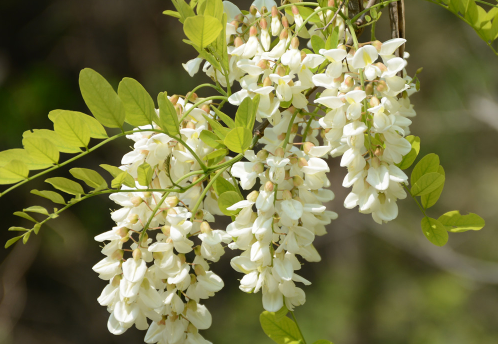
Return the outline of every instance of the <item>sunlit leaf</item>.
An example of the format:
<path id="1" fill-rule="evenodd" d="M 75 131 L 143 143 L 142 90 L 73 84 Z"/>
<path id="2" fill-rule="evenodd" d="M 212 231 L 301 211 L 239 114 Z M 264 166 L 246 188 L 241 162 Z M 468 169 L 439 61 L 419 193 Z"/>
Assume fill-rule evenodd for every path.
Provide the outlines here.
<path id="1" fill-rule="evenodd" d="M 21 181 L 27 178 L 29 174 L 28 167 L 22 161 L 14 159 L 2 167 L 0 169 L 0 184 L 4 185 L 7 184 L 13 184 Z"/>
<path id="2" fill-rule="evenodd" d="M 54 115 L 54 129 L 57 134 L 68 144 L 72 146 L 79 147 L 87 147 L 90 140 L 90 132 L 88 127 L 78 113 L 70 111 L 60 110 L 55 117 Z"/>
<path id="3" fill-rule="evenodd" d="M 443 246 L 447 243 L 448 239 L 448 235 L 446 227 L 439 221 L 435 219 L 427 217 L 424 217 L 421 222 L 422 231 L 427 238 L 430 242 L 437 246 Z"/>
<path id="4" fill-rule="evenodd" d="M 455 210 L 456 211 L 451 211 L 444 214 L 438 218 L 438 221 L 448 228 L 446 229 L 451 232 L 463 232 L 471 230 L 481 230 L 485 225 L 485 220 L 478 215 L 474 213 L 470 213 L 466 215 L 461 215 L 459 211 Z"/>
<path id="5" fill-rule="evenodd" d="M 54 177 L 46 180 L 44 181 L 50 184 L 55 188 L 66 193 L 74 195 L 79 195 L 84 194 L 84 190 L 80 184 L 69 179 L 61 177 Z"/>
<path id="6" fill-rule="evenodd" d="M 239 127 L 231 130 L 226 136 L 224 140 L 224 144 L 232 151 L 238 153 L 242 153 L 250 147 L 252 140 L 252 134 L 250 130 L 244 127 Z"/>
<path id="7" fill-rule="evenodd" d="M 180 136 L 179 127 L 179 121 L 178 116 L 176 110 L 174 106 L 167 96 L 167 94 L 163 92 L 158 94 L 159 116 L 159 124 L 164 131 L 166 131 L 169 136 L 176 137 Z"/>
<path id="8" fill-rule="evenodd" d="M 151 124 L 157 116 L 156 115 L 154 102 L 149 94 L 139 82 L 131 78 L 124 78 L 120 83 L 118 89 L 118 94 L 122 101 L 126 112 L 126 122 L 136 127 Z"/>
<path id="9" fill-rule="evenodd" d="M 421 177 L 425 174 L 433 172 L 437 172 L 440 163 L 439 158 L 436 154 L 430 153 L 422 158 L 417 164 L 413 170 L 411 176 L 411 184 L 414 185 L 418 180 Z"/>
<path id="10" fill-rule="evenodd" d="M 85 168 L 73 168 L 69 171 L 74 178 L 81 180 L 91 187 L 95 189 L 103 189 L 107 187 L 107 184 L 103 177 L 97 172 L 93 170 Z"/>
<path id="11" fill-rule="evenodd" d="M 301 341 L 303 341 L 296 323 L 287 317 L 283 317 L 278 320 L 276 318 L 275 313 L 264 311 L 260 316 L 260 322 L 264 332 L 270 338 L 274 341 L 279 344 L 291 344 L 289 343 L 297 344 Z"/>
<path id="12" fill-rule="evenodd" d="M 51 200 L 52 202 L 65 205 L 66 203 L 63 197 L 63 196 L 56 192 L 52 191 L 41 191 L 34 189 L 35 190 L 31 190 L 31 193 L 44 198 Z"/>
<path id="13" fill-rule="evenodd" d="M 56 147 L 51 141 L 44 138 L 31 136 L 23 137 L 23 145 L 28 154 L 38 160 L 44 162 L 48 163 L 57 164 L 59 160 L 59 152 Z"/>
<path id="14" fill-rule="evenodd" d="M 216 18 L 209 15 L 199 15 L 194 17 L 190 17 L 185 20 L 184 27 L 184 31 L 186 35 L 190 41 L 201 49 L 205 48 L 217 38 L 222 29 L 222 25 L 219 19 Z"/>
<path id="15" fill-rule="evenodd" d="M 232 206 L 234 204 L 242 200 L 242 198 L 237 192 L 233 191 L 227 191 L 223 193 L 218 197 L 218 205 L 222 213 L 229 216 L 236 215 L 240 210 L 241 209 L 233 210 L 228 210 L 227 208 Z"/>

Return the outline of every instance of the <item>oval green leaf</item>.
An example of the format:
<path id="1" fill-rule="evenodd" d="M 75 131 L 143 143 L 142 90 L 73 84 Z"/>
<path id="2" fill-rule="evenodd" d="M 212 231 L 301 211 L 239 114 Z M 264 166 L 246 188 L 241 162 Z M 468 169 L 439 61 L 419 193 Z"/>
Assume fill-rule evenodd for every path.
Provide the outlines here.
<path id="1" fill-rule="evenodd" d="M 224 140 L 224 144 L 232 151 L 238 153 L 242 153 L 250 147 L 252 140 L 252 132 L 248 129 L 244 127 L 237 127 L 239 128 L 232 129 L 226 136 Z"/>
<path id="2" fill-rule="evenodd" d="M 159 116 L 159 124 L 164 131 L 170 136 L 174 137 L 178 137 L 180 135 L 179 128 L 179 121 L 177 113 L 175 108 L 165 92 L 158 93 Z"/>
<path id="3" fill-rule="evenodd" d="M 125 120 L 125 110 L 121 101 L 117 94 L 105 78 L 95 71 L 89 68 L 85 68 L 80 72 L 79 83 L 81 92 L 84 100 L 90 110 L 96 119 L 103 125 L 110 128 L 122 128 Z"/>
<path id="4" fill-rule="evenodd" d="M 56 192 L 47 190 L 45 191 L 41 191 L 34 189 L 35 190 L 31 190 L 31 193 L 36 195 L 50 200 L 55 203 L 65 205 L 66 203 L 63 197 L 63 196 Z"/>
<path id="5" fill-rule="evenodd" d="M 42 162 L 54 164 L 58 163 L 60 157 L 59 152 L 56 147 L 51 141 L 44 138 L 31 136 L 25 136 L 22 141 L 25 149 L 29 155 Z"/>
<path id="6" fill-rule="evenodd" d="M 55 188 L 59 190 L 69 194 L 76 195 L 84 194 L 84 190 L 80 184 L 69 179 L 61 177 L 53 177 L 55 178 L 50 178 L 44 181 L 50 184 Z"/>
<path id="7" fill-rule="evenodd" d="M 427 194 L 421 196 L 421 200 L 422 206 L 426 209 L 427 209 L 433 206 L 438 200 L 442 192 L 444 187 L 444 183 L 438 187 L 438 188 L 431 192 Z M 445 176 L 445 172 L 442 166 L 439 166 L 437 173 L 441 174 L 441 175 Z"/>
<path id="8" fill-rule="evenodd" d="M 220 21 L 216 18 L 209 15 L 197 15 L 199 16 L 190 17 L 185 20 L 184 25 L 184 31 L 186 35 L 190 40 L 190 41 L 201 49 L 205 48 L 217 38 L 222 29 L 222 25 Z"/>
<path id="9" fill-rule="evenodd" d="M 90 140 L 90 132 L 88 127 L 85 123 L 76 112 L 61 110 L 55 118 L 54 116 L 54 129 L 57 134 L 68 144 L 72 146 L 79 147 L 87 147 Z"/>
<path id="10" fill-rule="evenodd" d="M 422 158 L 415 167 L 412 172 L 411 179 L 411 184 L 414 185 L 418 180 L 421 177 L 425 174 L 433 172 L 437 172 L 439 167 L 440 161 L 438 156 L 434 153 L 430 153 Z"/>
<path id="11" fill-rule="evenodd" d="M 103 177 L 97 172 L 93 170 L 84 168 L 73 168 L 69 171 L 74 178 L 81 180 L 91 187 L 97 189 L 102 189 L 107 188 L 107 184 Z"/>
<path id="12" fill-rule="evenodd" d="M 439 221 L 435 219 L 427 217 L 424 217 L 421 222 L 422 231 L 427 238 L 430 242 L 437 246 L 443 246 L 447 243 L 448 239 L 448 233 L 446 227 Z"/>
<path id="13" fill-rule="evenodd" d="M 303 341 L 296 323 L 287 317 L 283 317 L 277 321 L 275 313 L 264 311 L 260 316 L 260 322 L 264 332 L 270 338 L 274 341 L 279 344 L 288 344 L 293 342 L 297 344 L 299 341 Z"/>
<path id="14" fill-rule="evenodd" d="M 219 196 L 218 201 L 218 205 L 222 213 L 229 216 L 235 215 L 241 210 L 239 209 L 238 209 L 234 211 L 226 209 L 234 204 L 242 200 L 242 198 L 237 192 L 233 191 L 226 191 Z"/>
<path id="15" fill-rule="evenodd" d="M 466 215 L 461 215 L 459 211 L 455 210 L 456 211 L 451 211 L 444 214 L 438 218 L 439 222 L 446 226 L 448 231 L 457 233 L 472 230 L 478 230 L 482 229 L 485 225 L 485 220 L 478 215 L 474 213 L 470 213 Z"/>
<path id="16" fill-rule="evenodd" d="M 13 184 L 21 181 L 27 178 L 29 174 L 29 170 L 25 163 L 19 160 L 12 160 L 4 166 L 0 168 L 0 184 L 4 185 L 9 184 Z"/>
<path id="17" fill-rule="evenodd" d="M 152 125 L 152 123 L 156 117 L 155 106 L 153 101 L 150 95 L 140 83 L 134 79 L 130 78 L 124 78 L 120 83 L 118 89 L 118 94 L 123 103 L 126 114 L 126 122 L 136 127 L 143 126 L 148 124 Z"/>
<path id="18" fill-rule="evenodd" d="M 422 175 L 418 180 L 411 188 L 411 192 L 413 196 L 420 196 L 428 194 L 434 191 L 444 184 L 445 176 L 436 172 L 432 172 Z"/>

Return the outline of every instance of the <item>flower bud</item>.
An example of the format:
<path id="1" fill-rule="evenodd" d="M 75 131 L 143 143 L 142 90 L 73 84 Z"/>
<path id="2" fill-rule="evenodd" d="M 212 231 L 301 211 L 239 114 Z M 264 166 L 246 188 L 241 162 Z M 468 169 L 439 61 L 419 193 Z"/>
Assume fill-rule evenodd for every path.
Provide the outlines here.
<path id="1" fill-rule="evenodd" d="M 311 142 L 305 142 L 303 146 L 303 149 L 306 154 L 309 154 L 310 150 L 314 147 L 316 146 Z"/>
<path id="2" fill-rule="evenodd" d="M 195 102 L 198 98 L 198 95 L 195 93 L 190 92 L 188 93 L 187 93 L 186 97 L 187 101 Z"/>
<path id="3" fill-rule="evenodd" d="M 234 20 L 231 22 L 229 23 L 234 26 L 234 27 L 236 31 L 239 25 L 239 21 L 235 20 Z"/>
<path id="4" fill-rule="evenodd" d="M 195 283 L 196 283 L 197 279 L 195 274 L 191 273 L 190 276 L 190 285 L 191 285 Z"/>
<path id="5" fill-rule="evenodd" d="M 370 106 L 373 107 L 380 105 L 380 102 L 378 98 L 374 96 L 370 99 Z"/>
<path id="6" fill-rule="evenodd" d="M 176 196 L 170 196 L 165 199 L 165 203 L 171 208 L 176 207 L 178 205 L 179 201 L 178 197 Z"/>
<path id="7" fill-rule="evenodd" d="M 111 282 L 112 286 L 116 287 L 119 286 L 121 280 L 123 276 L 121 275 L 117 275 L 115 276 L 114 276 Z"/>
<path id="8" fill-rule="evenodd" d="M 381 62 L 376 63 L 374 65 L 376 66 L 383 72 L 387 71 L 387 67 Z"/>
<path id="9" fill-rule="evenodd" d="M 206 275 L 205 269 L 200 264 L 196 264 L 194 267 L 195 274 L 198 276 L 202 275 Z"/>
<path id="10" fill-rule="evenodd" d="M 259 162 L 260 163 L 255 163 L 252 169 L 252 171 L 258 173 L 258 174 L 264 172 L 265 169 L 263 163 Z"/>
<path id="11" fill-rule="evenodd" d="M 236 48 L 239 47 L 244 44 L 244 43 L 241 37 L 236 37 L 234 41 L 234 45 Z"/>
<path id="12" fill-rule="evenodd" d="M 134 250 L 133 251 L 132 255 L 135 260 L 138 260 L 142 258 L 142 253 L 140 249 L 138 248 Z"/>
<path id="13" fill-rule="evenodd" d="M 150 287 L 150 283 L 147 278 L 144 278 L 141 284 L 141 287 L 145 289 L 146 290 L 150 289 L 151 285 Z"/>
<path id="14" fill-rule="evenodd" d="M 279 65 L 276 70 L 277 74 L 282 77 L 286 75 L 287 74 L 285 68 L 281 65 Z"/>
<path id="15" fill-rule="evenodd" d="M 307 55 L 305 51 L 301 51 L 301 62 L 305 60 L 303 59 L 305 59 Z"/>
<path id="16" fill-rule="evenodd" d="M 194 247 L 194 252 L 196 256 L 201 256 L 201 247 L 202 246 L 198 245 Z"/>
<path id="17" fill-rule="evenodd" d="M 374 168 L 378 168 L 380 165 L 380 161 L 377 157 L 373 157 L 370 161 L 370 165 Z"/>
<path id="18" fill-rule="evenodd" d="M 251 26 L 250 30 L 249 31 L 250 36 L 252 37 L 257 36 L 257 28 L 255 26 Z"/>
<path id="19" fill-rule="evenodd" d="M 257 154 L 258 155 L 256 155 L 259 160 L 266 160 L 268 158 L 269 154 L 267 150 L 263 149 L 264 150 L 260 150 Z"/>
<path id="20" fill-rule="evenodd" d="M 272 192 L 274 189 L 274 185 L 271 181 L 267 181 L 264 186 L 264 190 L 267 192 Z"/>
<path id="21" fill-rule="evenodd" d="M 290 191 L 289 190 L 285 190 L 282 192 L 282 196 L 283 200 L 290 200 L 292 199 L 292 195 Z"/>
<path id="22" fill-rule="evenodd" d="M 210 112 L 210 108 L 208 104 L 204 104 L 201 106 L 201 110 L 202 110 L 207 113 L 209 114 Z"/>
<path id="23" fill-rule="evenodd" d="M 298 123 L 294 123 L 291 128 L 291 134 L 296 134 L 298 132 L 299 128 L 299 127 Z"/>
<path id="24" fill-rule="evenodd" d="M 337 7 L 335 3 L 335 0 L 328 0 L 327 6 L 330 7 Z"/>
<path id="25" fill-rule="evenodd" d="M 354 79 L 352 77 L 348 76 L 346 76 L 344 82 L 347 87 L 353 87 L 354 85 Z"/>
<path id="26" fill-rule="evenodd" d="M 178 103 L 174 106 L 177 114 L 177 116 L 181 116 L 183 112 L 183 108 L 181 104 Z"/>
<path id="27" fill-rule="evenodd" d="M 289 24 L 288 20 L 286 16 L 283 16 L 281 22 L 282 20 L 282 25 L 284 28 L 283 32 L 284 31 L 288 31 L 284 29 L 288 29 L 289 28 Z M 285 38 L 287 38 L 286 36 Z"/>
<path id="28" fill-rule="evenodd" d="M 264 70 L 268 69 L 269 68 L 269 64 L 268 60 L 262 59 L 259 62 L 258 60 L 257 66 L 263 69 Z"/>
<path id="29" fill-rule="evenodd" d="M 383 155 L 383 149 L 379 148 L 377 148 L 374 153 L 375 156 L 379 157 Z"/>
<path id="30" fill-rule="evenodd" d="M 200 209 L 196 212 L 195 217 L 195 219 L 200 220 L 202 220 L 204 217 L 204 213 L 202 209 Z"/>
<path id="31" fill-rule="evenodd" d="M 121 227 L 117 230 L 117 234 L 121 237 L 124 238 L 125 236 L 126 238 L 129 232 L 129 229 L 125 227 Z"/>
<path id="32" fill-rule="evenodd" d="M 252 202 L 256 202 L 257 199 L 259 195 L 259 192 L 255 190 L 253 191 L 252 192 L 248 194 L 247 199 L 248 201 Z"/>
<path id="33" fill-rule="evenodd" d="M 388 88 L 386 82 L 382 80 L 381 79 L 378 83 L 378 84 L 376 88 L 378 92 L 383 92 L 387 91 Z"/>
<path id="34" fill-rule="evenodd" d="M 299 47 L 299 39 L 297 37 L 293 37 L 291 40 L 291 48 L 294 49 L 298 49 Z"/>
<path id="35" fill-rule="evenodd" d="M 196 311 L 197 309 L 197 302 L 195 300 L 191 299 L 189 299 L 189 301 L 187 303 L 187 308 L 193 311 Z"/>
<path id="36" fill-rule="evenodd" d="M 208 222 L 204 221 L 203 221 L 200 226 L 200 229 L 202 233 L 207 234 L 211 233 L 212 231 L 212 230 Z"/>
<path id="37" fill-rule="evenodd" d="M 176 105 L 179 99 L 179 96 L 175 94 L 176 95 L 171 95 L 173 96 L 169 97 L 169 99 L 173 105 Z"/>
<path id="38" fill-rule="evenodd" d="M 195 129 L 195 125 L 192 121 L 188 121 L 186 125 L 186 128 L 191 129 Z"/>
<path id="39" fill-rule="evenodd" d="M 298 159 L 298 167 L 303 168 L 301 167 L 308 166 L 308 163 L 306 159 L 302 157 Z"/>
<path id="40" fill-rule="evenodd" d="M 283 148 L 282 147 L 278 147 L 275 151 L 274 155 L 278 157 L 283 158 L 285 154 L 285 152 Z"/>
<path id="41" fill-rule="evenodd" d="M 130 237 L 128 236 L 124 237 L 120 240 L 122 243 L 125 243 L 130 240 Z"/>
<path id="42" fill-rule="evenodd" d="M 280 142 L 281 141 L 285 140 L 286 134 L 287 133 L 282 133 L 278 135 L 277 138 Z"/>
<path id="43" fill-rule="evenodd" d="M 268 26 L 268 24 L 266 18 L 261 18 L 259 24 L 260 28 L 263 30 L 267 30 Z"/>
<path id="44" fill-rule="evenodd" d="M 376 40 L 372 42 L 371 41 L 371 45 L 375 47 L 378 52 L 380 52 L 382 46 L 382 42 L 378 41 L 380 40 Z"/>
<path id="45" fill-rule="evenodd" d="M 271 16 L 274 18 L 279 16 L 279 14 L 278 10 L 276 6 L 273 6 L 271 10 Z"/>
<path id="46" fill-rule="evenodd" d="M 135 207 L 139 206 L 142 202 L 143 204 L 143 200 L 142 198 L 138 196 L 135 196 L 130 199 L 130 200 L 134 207 Z"/>
<path id="47" fill-rule="evenodd" d="M 298 162 L 298 158 L 295 156 L 293 156 L 288 159 L 290 159 L 290 163 L 293 164 L 297 164 Z"/>
<path id="48" fill-rule="evenodd" d="M 423 67 L 419 67 L 421 68 L 418 68 L 415 74 L 416 74 L 416 75 L 421 73 L 423 71 Z"/>
<path id="49" fill-rule="evenodd" d="M 367 95 L 372 95 L 373 93 L 373 85 L 372 83 L 368 83 L 365 87 L 365 91 Z"/>
<path id="50" fill-rule="evenodd" d="M 139 221 L 139 217 L 138 214 L 130 214 L 127 219 L 128 219 L 131 224 L 135 224 Z"/>
<path id="51" fill-rule="evenodd" d="M 171 208 L 170 210 L 169 208 L 167 214 L 170 215 L 177 215 L 177 211 L 175 209 Z"/>
<path id="52" fill-rule="evenodd" d="M 299 187 L 303 185 L 304 183 L 304 182 L 303 178 L 297 175 L 292 178 L 293 180 L 293 184 L 295 187 Z"/>

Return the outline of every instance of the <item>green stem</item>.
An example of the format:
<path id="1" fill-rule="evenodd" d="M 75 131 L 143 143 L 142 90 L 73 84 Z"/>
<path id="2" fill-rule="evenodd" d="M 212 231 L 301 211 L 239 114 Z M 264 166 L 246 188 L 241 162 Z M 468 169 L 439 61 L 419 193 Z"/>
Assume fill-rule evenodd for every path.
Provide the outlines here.
<path id="1" fill-rule="evenodd" d="M 207 167 L 205 165 L 198 156 L 192 149 L 189 145 L 184 142 L 181 138 L 177 137 L 172 137 L 179 142 L 189 151 L 199 164 L 201 167 L 203 171 L 207 171 Z"/>
<path id="2" fill-rule="evenodd" d="M 368 12 L 372 9 L 378 7 L 383 6 L 392 2 L 396 2 L 401 0 L 387 0 L 374 5 L 360 12 L 355 16 L 351 19 L 352 24 L 353 23 L 357 21 L 362 15 Z"/>
<path id="3" fill-rule="evenodd" d="M 197 108 L 204 103 L 209 101 L 211 100 L 215 100 L 219 99 L 220 100 L 224 100 L 229 99 L 225 96 L 212 96 L 203 99 L 200 101 L 196 103 L 186 111 L 182 117 L 179 122 L 182 123 L 185 118 L 196 108 Z"/>
<path id="4" fill-rule="evenodd" d="M 145 226 L 144 226 L 139 238 L 139 245 L 140 245 L 147 232 L 147 230 L 149 227 L 152 220 L 155 216 L 157 212 L 161 206 L 164 202 L 167 197 L 169 196 L 170 192 L 166 192 L 162 197 L 153 210 Z"/>
<path id="5" fill-rule="evenodd" d="M 217 172 L 215 176 L 211 178 L 210 182 L 208 184 L 203 191 L 191 211 L 193 217 L 196 213 L 200 205 L 207 193 L 218 177 L 220 177 L 223 173 L 229 166 L 226 166 Z"/>
<path id="6" fill-rule="evenodd" d="M 428 217 L 425 210 L 418 200 L 416 198 L 411 192 L 406 185 L 407 184 L 403 184 L 404 187 L 406 191 L 412 198 L 417 204 L 424 216 L 428 218 Z"/>
<path id="7" fill-rule="evenodd" d="M 208 83 L 204 83 L 206 84 L 202 84 L 194 88 L 191 92 L 191 94 L 196 92 L 199 89 L 205 87 L 210 87 L 216 90 L 225 96 L 227 96 L 226 92 L 221 88 L 215 85 Z"/>
<path id="8" fill-rule="evenodd" d="M 295 111 L 291 118 L 289 123 L 287 132 L 284 140 L 282 144 L 282 147 L 284 150 L 285 151 L 290 138 L 292 127 L 294 123 L 294 121 L 298 113 L 299 113 L 303 110 L 299 109 L 301 110 L 295 110 Z"/>
<path id="9" fill-rule="evenodd" d="M 120 137 L 138 132 L 148 132 L 150 131 L 163 133 L 163 130 L 150 129 L 145 130 L 136 130 L 123 132 L 107 139 L 98 144 L 93 147 L 66 161 L 46 170 L 28 178 L 14 185 L 6 190 L 0 194 L 0 197 L 22 185 L 28 182 L 46 174 L 70 163 L 90 153 L 104 145 Z"/>
<path id="10" fill-rule="evenodd" d="M 290 312 L 293 318 L 295 323 L 296 323 L 297 327 L 303 341 L 303 344 L 306 344 L 306 340 L 305 340 L 301 330 L 294 313 L 295 312 L 291 311 Z"/>

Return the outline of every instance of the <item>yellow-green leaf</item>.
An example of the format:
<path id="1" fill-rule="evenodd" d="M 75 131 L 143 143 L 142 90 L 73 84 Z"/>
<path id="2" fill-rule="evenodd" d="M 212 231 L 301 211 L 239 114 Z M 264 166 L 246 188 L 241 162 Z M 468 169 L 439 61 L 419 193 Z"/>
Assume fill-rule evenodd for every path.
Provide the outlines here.
<path id="1" fill-rule="evenodd" d="M 150 165 L 146 162 L 143 162 L 137 169 L 137 181 L 138 181 L 140 185 L 148 187 L 152 181 L 153 171 Z"/>
<path id="2" fill-rule="evenodd" d="M 135 182 L 132 176 L 126 171 L 123 171 L 117 175 L 116 176 L 112 181 L 111 183 L 111 187 L 115 189 L 121 187 L 123 184 L 129 187 L 136 187 Z"/>
<path id="3" fill-rule="evenodd" d="M 177 113 L 175 108 L 165 92 L 158 93 L 159 117 L 159 124 L 164 131 L 170 136 L 174 137 L 178 137 L 180 135 L 179 128 L 179 121 Z"/>
<path id="4" fill-rule="evenodd" d="M 80 72 L 79 83 L 81 92 L 84 100 L 94 116 L 102 125 L 112 128 L 122 128 L 125 118 L 125 110 L 121 101 L 117 94 L 105 78 L 95 71 L 89 68 L 85 68 Z"/>
<path id="5" fill-rule="evenodd" d="M 45 191 L 41 191 L 34 189 L 35 190 L 31 190 L 31 193 L 36 195 L 50 200 L 55 203 L 65 205 L 66 203 L 63 197 L 63 196 L 56 192 L 47 190 Z"/>
<path id="6" fill-rule="evenodd" d="M 52 130 L 44 129 L 35 129 L 32 131 L 26 131 L 23 133 L 23 137 L 37 137 L 46 139 L 52 142 L 56 147 L 59 152 L 68 153 L 78 153 L 82 152 L 80 148 L 75 146 L 69 145 L 65 140 L 61 138 L 59 134 Z"/>
<path id="7" fill-rule="evenodd" d="M 118 94 L 122 101 L 126 112 L 126 122 L 136 127 L 150 124 L 150 126 L 157 116 L 156 115 L 154 102 L 149 94 L 139 82 L 131 78 L 124 78 L 120 83 L 118 89 Z"/>
<path id="8" fill-rule="evenodd" d="M 431 207 L 436 203 L 440 196 L 442 192 L 444 187 L 444 183 L 438 187 L 438 188 L 431 192 L 427 194 L 421 196 L 421 200 L 422 206 L 426 209 L 430 208 Z M 442 166 L 439 166 L 437 173 L 441 174 L 441 175 L 445 176 L 445 172 Z"/>
<path id="9" fill-rule="evenodd" d="M 190 40 L 190 41 L 201 49 L 205 48 L 217 38 L 222 29 L 222 25 L 219 19 L 216 18 L 209 15 L 199 15 L 194 17 L 190 17 L 185 20 L 184 27 L 184 31 L 186 35 Z"/>
<path id="10" fill-rule="evenodd" d="M 65 141 L 71 146 L 80 147 L 87 147 L 90 140 L 90 132 L 88 127 L 78 114 L 74 112 L 70 111 L 60 110 L 54 118 L 54 129 L 57 134 Z"/>
<path id="11" fill-rule="evenodd" d="M 421 177 L 425 174 L 433 172 L 437 172 L 440 163 L 439 158 L 436 154 L 430 153 L 422 158 L 417 164 L 413 170 L 411 176 L 411 184 L 414 185 L 418 180 Z"/>
<path id="12" fill-rule="evenodd" d="M 232 151 L 238 153 L 242 153 L 250 147 L 252 140 L 252 134 L 250 130 L 244 127 L 238 127 L 231 130 L 226 136 L 224 140 L 224 144 Z"/>
<path id="13" fill-rule="evenodd" d="M 472 230 L 478 230 L 482 229 L 485 225 L 485 220 L 478 215 L 474 213 L 470 213 L 466 215 L 461 215 L 459 211 L 455 210 L 456 211 L 451 211 L 444 214 L 438 218 L 439 222 L 446 226 L 448 231 L 457 233 Z"/>
<path id="14" fill-rule="evenodd" d="M 7 184 L 13 184 L 21 181 L 27 178 L 29 174 L 29 170 L 25 163 L 19 160 L 14 159 L 2 167 L 0 169 L 0 184 L 4 185 Z"/>
<path id="15" fill-rule="evenodd" d="M 23 237 L 24 236 L 17 236 L 19 237 L 15 237 L 7 241 L 6 245 L 5 243 L 5 248 L 7 248 L 14 244 L 15 243 Z"/>
<path id="16" fill-rule="evenodd" d="M 406 137 L 406 138 L 410 143 L 412 147 L 410 152 L 406 155 L 403 157 L 402 161 L 398 164 L 396 165 L 401 169 L 406 169 L 410 167 L 413 163 L 418 155 L 420 150 L 420 138 L 416 136 L 411 135 Z"/>
<path id="17" fill-rule="evenodd" d="M 69 179 L 61 177 L 54 177 L 46 180 L 44 181 L 50 184 L 55 188 L 66 193 L 74 195 L 79 195 L 84 194 L 84 190 L 80 184 Z"/>
<path id="18" fill-rule="evenodd" d="M 48 216 L 49 214 L 48 210 L 46 208 L 39 206 L 32 206 L 22 210 L 24 211 L 22 212 L 30 212 L 37 213 L 41 214 L 46 215 Z"/>
<path id="19" fill-rule="evenodd" d="M 224 145 L 216 141 L 219 139 L 215 134 L 211 132 L 206 130 L 202 130 L 200 135 L 199 137 L 204 143 L 213 148 L 218 149 L 224 147 Z"/>
<path id="20" fill-rule="evenodd" d="M 52 166 L 54 164 L 41 162 L 34 158 L 29 155 L 26 150 L 18 148 L 14 149 L 10 149 L 5 151 L 0 152 L 0 167 L 2 167 L 14 160 L 22 161 L 26 165 L 29 170 L 38 170 L 47 168 Z"/>
<path id="21" fill-rule="evenodd" d="M 234 204 L 242 200 L 242 198 L 237 192 L 233 191 L 226 191 L 219 196 L 218 201 L 218 205 L 222 213 L 228 216 L 232 216 L 237 214 L 240 210 L 241 209 L 233 210 L 226 209 L 230 207 Z"/>
<path id="22" fill-rule="evenodd" d="M 443 246 L 447 243 L 448 239 L 448 235 L 446 227 L 439 221 L 435 219 L 427 217 L 424 217 L 421 222 L 422 231 L 427 238 L 430 242 L 437 246 Z"/>
<path id="23" fill-rule="evenodd" d="M 276 318 L 275 313 L 266 311 L 260 314 L 260 322 L 263 330 L 268 337 L 274 341 L 279 344 L 288 344 L 292 343 L 296 344 L 300 341 L 304 342 L 300 334 L 300 332 L 295 322 L 287 317 L 283 317 L 278 320 Z"/>
<path id="24" fill-rule="evenodd" d="M 59 160 L 59 152 L 54 144 L 49 140 L 44 138 L 31 136 L 23 137 L 23 145 L 28 154 L 33 157 L 39 161 L 48 163 L 57 164 Z"/>
<path id="25" fill-rule="evenodd" d="M 107 184 L 103 177 L 97 172 L 93 170 L 84 168 L 73 168 L 69 171 L 74 178 L 81 180 L 91 187 L 95 189 L 102 189 L 107 188 Z"/>
<path id="26" fill-rule="evenodd" d="M 443 184 L 445 180 L 445 176 L 436 172 L 433 172 L 422 175 L 417 181 L 411 188 L 411 194 L 414 196 L 420 196 L 428 194 L 437 189 Z"/>

